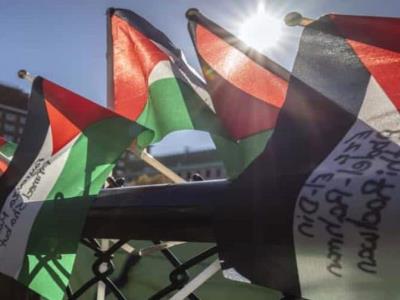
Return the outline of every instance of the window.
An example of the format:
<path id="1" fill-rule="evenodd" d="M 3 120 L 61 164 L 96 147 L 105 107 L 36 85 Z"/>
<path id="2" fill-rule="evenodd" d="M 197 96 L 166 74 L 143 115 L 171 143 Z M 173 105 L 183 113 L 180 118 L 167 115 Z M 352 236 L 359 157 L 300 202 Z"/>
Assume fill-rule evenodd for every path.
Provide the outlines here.
<path id="1" fill-rule="evenodd" d="M 4 124 L 4 131 L 10 133 L 11 133 L 15 132 L 15 128 L 16 130 L 15 126 L 8 123 Z"/>
<path id="2" fill-rule="evenodd" d="M 12 122 L 16 121 L 17 117 L 15 114 L 10 113 L 6 113 L 5 118 L 7 121 L 12 121 Z"/>
<path id="3" fill-rule="evenodd" d="M 12 141 L 14 141 L 14 137 L 8 134 L 4 134 L 4 138 L 8 141 L 14 142 Z"/>

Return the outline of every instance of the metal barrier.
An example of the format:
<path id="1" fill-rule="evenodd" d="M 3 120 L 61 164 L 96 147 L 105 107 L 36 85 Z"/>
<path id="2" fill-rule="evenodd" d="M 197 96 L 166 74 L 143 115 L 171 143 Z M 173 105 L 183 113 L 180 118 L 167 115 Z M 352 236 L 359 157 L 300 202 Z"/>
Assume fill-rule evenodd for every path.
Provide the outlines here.
<path id="1" fill-rule="evenodd" d="M 211 242 L 215 240 L 213 233 L 212 223 L 213 215 L 218 193 L 225 189 L 229 183 L 224 180 L 219 181 L 190 183 L 190 189 L 188 184 L 170 185 L 157 185 L 138 187 L 115 188 L 103 190 L 93 202 L 83 233 L 82 244 L 92 250 L 97 258 L 92 266 L 93 277 L 75 292 L 68 288 L 67 295 L 69 300 L 75 300 L 84 295 L 89 289 L 100 281 L 106 285 L 107 293 L 111 293 L 118 299 L 123 300 L 127 299 L 115 283 L 109 277 L 114 271 L 114 266 L 112 262 L 113 254 L 131 239 L 153 240 L 154 245 L 161 245 L 160 240 L 177 240 Z M 169 248 L 158 248 L 175 269 L 170 274 L 170 284 L 149 298 L 153 300 L 162 299 L 173 292 L 184 287 L 190 280 L 187 270 L 204 260 L 216 254 L 217 248 L 213 247 L 182 263 Z M 119 238 L 107 251 L 102 251 L 100 245 L 94 238 Z M 139 252 L 135 252 L 130 255 L 137 262 L 141 257 Z M 192 300 L 200 299 L 192 293 L 187 296 Z M 168 195 L 173 196 L 170 200 Z"/>
<path id="2" fill-rule="evenodd" d="M 92 266 L 93 277 L 82 285 L 79 289 L 74 292 L 69 288 L 67 288 L 67 299 L 69 300 L 84 299 L 85 293 L 93 286 L 99 282 L 103 282 L 107 288 L 106 294 L 112 294 L 119 300 L 128 300 L 120 289 L 121 286 L 117 282 L 113 282 L 110 277 L 113 273 L 115 269 L 114 265 L 112 261 L 114 253 L 122 247 L 127 241 L 123 240 L 116 241 L 108 250 L 102 251 L 99 243 L 93 239 L 82 239 L 82 244 L 92 250 L 97 258 Z M 149 298 L 149 299 L 154 300 L 165 299 L 166 296 L 173 292 L 182 288 L 188 283 L 190 278 L 187 272 L 187 270 L 204 260 L 216 254 L 217 250 L 216 247 L 213 247 L 182 263 L 169 249 L 162 249 L 161 251 L 165 257 L 175 268 L 170 274 L 170 284 Z M 137 253 L 132 253 L 131 256 L 135 262 L 139 261 L 141 256 Z M 195 294 L 192 293 L 187 297 L 192 300 L 200 300 Z M 154 241 L 155 246 L 156 245 L 161 243 L 158 241 Z M 131 266 L 135 264 L 134 262 Z"/>
<path id="3" fill-rule="evenodd" d="M 180 261 L 168 247 L 175 244 L 165 245 L 159 241 L 167 241 L 176 240 L 192 242 L 215 242 L 214 229 L 214 220 L 218 205 L 229 205 L 229 199 L 220 196 L 230 187 L 230 182 L 225 180 L 197 182 L 169 185 L 159 185 L 105 189 L 93 200 L 83 232 L 81 243 L 92 250 L 96 259 L 92 266 L 93 277 L 75 291 L 68 287 L 66 292 L 68 300 L 85 299 L 85 294 L 90 288 L 99 282 L 103 282 L 107 289 L 105 294 L 113 294 L 117 299 L 122 300 L 128 299 L 122 292 L 120 288 L 125 281 L 124 277 L 130 268 L 136 264 L 144 253 L 151 253 L 157 250 L 161 252 L 175 269 L 169 274 L 170 284 L 150 297 L 151 300 L 164 299 L 173 292 L 181 289 L 189 282 L 190 278 L 187 271 L 194 266 L 217 253 L 217 247 L 213 247 L 195 256 L 184 262 Z M 126 242 L 133 239 L 140 240 L 152 240 L 155 248 L 137 251 L 127 249 L 130 254 L 130 258 L 121 273 L 122 275 L 113 281 L 110 277 L 114 272 L 115 268 L 112 259 L 116 251 L 126 246 Z M 9 299 L 39 300 L 39 297 L 26 290 L 22 290 L 20 285 L 14 283 L 18 287 Z M 109 249 L 103 251 L 97 239 L 112 239 L 113 243 Z M 193 292 L 187 295 L 188 299 L 195 300 L 199 299 Z M 287 295 L 283 300 L 296 300 Z"/>

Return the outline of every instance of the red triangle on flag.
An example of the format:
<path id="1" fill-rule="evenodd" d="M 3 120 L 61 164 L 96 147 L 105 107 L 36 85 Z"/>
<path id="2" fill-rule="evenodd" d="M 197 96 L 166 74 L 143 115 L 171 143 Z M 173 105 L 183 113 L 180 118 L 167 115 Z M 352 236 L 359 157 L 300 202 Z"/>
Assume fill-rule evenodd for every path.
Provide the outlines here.
<path id="1" fill-rule="evenodd" d="M 202 60 L 203 72 L 207 81 L 209 90 L 214 106 L 226 129 L 235 140 L 239 140 L 260 132 L 274 128 L 279 111 L 283 104 L 287 93 L 288 83 L 283 79 L 254 61 L 243 52 L 201 25 L 197 25 L 195 31 L 196 35 L 195 42 L 198 53 Z"/>
<path id="2" fill-rule="evenodd" d="M 54 154 L 62 148 L 82 131 L 90 125 L 106 118 L 117 116 L 116 114 L 87 99 L 82 97 L 47 80 L 43 80 L 43 92 L 47 109 L 52 133 L 53 153 Z"/>
<path id="3" fill-rule="evenodd" d="M 148 78 L 157 63 L 163 60 L 168 60 L 168 56 L 163 52 L 148 38 L 124 20 L 119 17 L 114 15 L 111 19 L 112 29 L 113 65 L 113 82 L 114 100 L 113 105 L 115 111 L 132 120 L 136 120 L 144 110 L 148 100 Z"/>
<path id="4" fill-rule="evenodd" d="M 8 164 L 4 161 L 0 159 L 0 174 L 3 174 L 6 170 L 8 168 Z"/>
<path id="5" fill-rule="evenodd" d="M 6 140 L 4 138 L 0 137 L 0 146 L 4 145 L 6 142 Z"/>
<path id="6" fill-rule="evenodd" d="M 396 18 L 373 17 L 357 16 L 331 15 L 331 18 L 340 33 L 348 42 L 364 65 L 381 86 L 393 103 L 397 109 L 400 109 L 400 38 L 400 19 Z"/>

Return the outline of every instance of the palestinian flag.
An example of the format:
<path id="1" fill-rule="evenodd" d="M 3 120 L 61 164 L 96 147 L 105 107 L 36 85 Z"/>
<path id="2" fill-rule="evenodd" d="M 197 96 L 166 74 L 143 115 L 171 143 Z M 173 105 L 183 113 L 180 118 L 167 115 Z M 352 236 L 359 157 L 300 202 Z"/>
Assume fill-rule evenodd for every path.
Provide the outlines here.
<path id="1" fill-rule="evenodd" d="M 400 32 L 400 19 L 352 16 L 328 15 L 312 23 L 304 29 L 289 86 L 286 100 L 278 117 L 274 133 L 264 151 L 236 181 L 229 197 L 231 205 L 218 212 L 217 240 L 223 267 L 227 273 L 247 281 L 277 289 L 289 295 L 319 300 L 396 299 L 400 293 L 400 287 L 397 282 L 400 272 L 400 255 L 397 250 L 400 243 L 399 203 L 400 183 L 400 84 L 400 41 L 393 38 Z"/>
<path id="2" fill-rule="evenodd" d="M 8 167 L 9 162 L 10 162 L 15 151 L 16 145 L 10 142 L 7 142 L 4 138 L 0 137 L 0 176 L 5 172 Z"/>
<path id="3" fill-rule="evenodd" d="M 230 166 L 238 160 L 242 166 L 236 169 L 241 171 L 247 167 L 263 150 L 274 129 L 279 112 L 285 100 L 289 76 L 289 72 L 265 56 L 245 44 L 236 37 L 204 16 L 197 9 L 191 9 L 186 13 L 189 20 L 189 31 L 203 71 L 216 113 L 229 133 L 232 140 L 238 142 L 239 153 L 231 152 L 225 141 L 218 138 L 214 139 L 216 146 L 230 158 Z"/>
<path id="4" fill-rule="evenodd" d="M 138 145 L 142 148 L 159 141 L 169 133 L 177 130 L 190 129 L 206 131 L 211 134 L 230 177 L 235 177 L 250 163 L 259 152 L 258 148 L 263 149 L 265 143 L 261 146 L 253 140 L 239 144 L 227 131 L 216 114 L 213 103 L 203 81 L 187 63 L 181 50 L 177 49 L 165 35 L 141 17 L 130 11 L 122 9 L 109 9 L 108 59 L 109 89 L 110 93 L 109 106 L 119 113 L 139 123 L 148 129 L 138 137 Z M 270 133 L 262 133 L 264 142 Z"/>
<path id="5" fill-rule="evenodd" d="M 26 124 L 22 139 L 7 170 L 0 179 L 0 272 L 21 282 L 48 300 L 63 299 L 65 289 L 71 273 L 81 232 L 90 203 L 90 198 L 98 193 L 119 156 L 141 130 L 140 126 L 47 80 L 37 77 L 33 84 Z"/>
<path id="6" fill-rule="evenodd" d="M 266 130 L 270 130 L 274 128 L 279 111 L 283 104 L 285 99 L 289 74 L 286 70 L 255 50 L 250 48 L 231 34 L 205 17 L 197 9 L 191 9 L 186 13 L 189 20 L 189 30 L 200 61 L 205 79 L 216 111 L 231 135 L 236 141 Z"/>
<path id="7" fill-rule="evenodd" d="M 169 133 L 177 130 L 188 129 L 194 129 L 210 131 L 218 131 L 218 120 L 214 117 L 213 108 L 203 82 L 187 64 L 181 50 L 177 49 L 165 35 L 140 16 L 131 11 L 123 9 L 109 9 L 109 32 L 108 39 L 109 57 L 109 89 L 112 93 L 109 98 L 109 106 L 117 112 L 149 129 L 138 137 L 138 145 L 143 148 L 160 140 Z"/>

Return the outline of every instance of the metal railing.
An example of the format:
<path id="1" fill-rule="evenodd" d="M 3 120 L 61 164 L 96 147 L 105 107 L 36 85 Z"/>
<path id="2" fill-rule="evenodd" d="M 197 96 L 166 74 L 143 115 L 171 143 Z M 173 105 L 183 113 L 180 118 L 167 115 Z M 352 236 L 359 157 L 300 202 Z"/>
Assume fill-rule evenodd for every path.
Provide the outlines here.
<path id="1" fill-rule="evenodd" d="M 68 300 L 87 299 L 88 290 L 100 282 L 106 286 L 106 294 L 112 294 L 119 300 L 129 300 L 120 289 L 126 282 L 126 273 L 145 255 L 160 251 L 164 257 L 174 268 L 169 274 L 170 284 L 148 298 L 151 300 L 166 299 L 175 292 L 185 287 L 191 280 L 188 270 L 207 259 L 217 254 L 217 247 L 212 247 L 183 262 L 174 254 L 170 247 L 177 244 L 172 242 L 166 244 L 161 242 L 175 240 L 194 242 L 215 242 L 214 229 L 214 222 L 217 206 L 223 204 L 221 201 L 229 201 L 219 196 L 230 187 L 230 182 L 225 180 L 205 182 L 193 182 L 189 184 L 143 186 L 143 187 L 114 188 L 104 190 L 95 198 L 89 211 L 81 242 L 85 247 L 91 250 L 96 259 L 91 266 L 92 272 L 92 277 L 75 290 L 67 286 L 66 292 Z M 13 282 L 7 285 L 10 295 L 7 299 L 40 300 L 38 296 L 21 287 L 19 283 Z M 111 277 L 115 271 L 113 260 L 115 252 L 123 248 L 131 254 L 117 277 L 113 281 Z M 153 246 L 140 250 L 126 249 L 127 242 L 134 239 L 153 241 Z M 112 239 L 112 244 L 108 249 L 104 250 L 97 239 Z M 194 300 L 199 299 L 193 291 L 187 295 L 188 299 Z M 56 265 L 57 257 L 48 258 Z M 296 300 L 286 295 L 283 300 Z M 0 279 L 0 290 L 2 284 Z"/>

